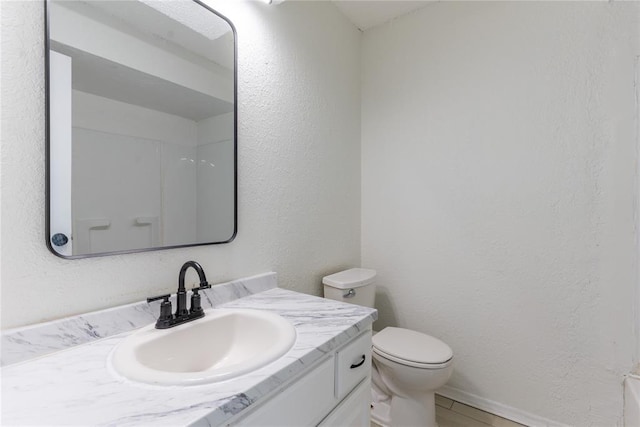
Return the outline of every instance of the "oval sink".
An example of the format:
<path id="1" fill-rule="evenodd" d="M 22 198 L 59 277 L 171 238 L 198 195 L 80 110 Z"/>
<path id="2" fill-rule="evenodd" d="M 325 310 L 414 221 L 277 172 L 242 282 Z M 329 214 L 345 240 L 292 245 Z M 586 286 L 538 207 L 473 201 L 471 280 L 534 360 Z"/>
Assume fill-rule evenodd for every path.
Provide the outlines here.
<path id="1" fill-rule="evenodd" d="M 213 309 L 207 311 L 205 317 L 170 329 L 155 329 L 155 325 L 148 326 L 129 336 L 115 348 L 110 362 L 118 373 L 129 379 L 150 384 L 169 385 L 194 385 L 220 381 L 235 377 L 258 369 L 281 357 L 292 347 L 296 337 L 295 329 L 292 324 L 277 314 L 263 311 L 246 309 Z"/>

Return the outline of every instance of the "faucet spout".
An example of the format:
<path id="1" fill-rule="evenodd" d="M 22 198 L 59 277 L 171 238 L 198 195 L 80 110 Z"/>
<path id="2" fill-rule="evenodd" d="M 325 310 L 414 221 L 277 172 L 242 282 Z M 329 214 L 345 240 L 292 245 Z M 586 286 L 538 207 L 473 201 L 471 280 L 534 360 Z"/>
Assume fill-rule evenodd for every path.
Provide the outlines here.
<path id="1" fill-rule="evenodd" d="M 185 278 L 186 272 L 190 267 L 195 269 L 199 277 L 200 283 L 202 285 L 207 284 L 206 276 L 204 271 L 200 264 L 194 261 L 188 261 L 183 264 L 179 273 L 179 284 L 178 282 L 179 290 L 185 290 Z"/>
<path id="2" fill-rule="evenodd" d="M 208 285 L 204 271 L 200 264 L 194 261 L 187 261 L 182 266 L 179 273 L 177 299 L 177 304 L 175 316 L 179 318 L 190 315 L 187 306 L 187 293 L 185 287 L 185 279 L 186 273 L 189 268 L 195 269 L 199 277 L 200 282 L 200 286 Z"/>

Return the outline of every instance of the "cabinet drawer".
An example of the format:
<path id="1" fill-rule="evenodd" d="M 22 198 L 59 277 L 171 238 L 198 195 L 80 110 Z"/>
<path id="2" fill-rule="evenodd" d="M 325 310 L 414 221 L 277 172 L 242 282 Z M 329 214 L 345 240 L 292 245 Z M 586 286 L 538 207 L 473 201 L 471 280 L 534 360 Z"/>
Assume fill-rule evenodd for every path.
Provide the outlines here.
<path id="1" fill-rule="evenodd" d="M 371 348 L 372 344 L 371 337 L 371 331 L 368 331 L 338 351 L 336 355 L 336 380 L 335 395 L 340 400 L 344 398 L 356 385 L 370 373 L 371 365 Z"/>

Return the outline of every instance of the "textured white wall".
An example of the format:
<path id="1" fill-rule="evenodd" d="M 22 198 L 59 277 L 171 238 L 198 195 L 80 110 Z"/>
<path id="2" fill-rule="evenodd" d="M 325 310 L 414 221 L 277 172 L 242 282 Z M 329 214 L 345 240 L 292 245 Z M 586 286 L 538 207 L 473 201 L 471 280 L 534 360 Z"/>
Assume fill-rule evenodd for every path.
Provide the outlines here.
<path id="1" fill-rule="evenodd" d="M 483 2 L 440 2 L 364 33 L 362 71 L 362 265 L 379 270 L 381 320 L 376 327 L 394 324 L 430 333 L 451 344 L 457 361 L 449 386 L 510 408 L 572 425 L 622 426 L 622 378 L 632 368 L 634 351 L 633 302 L 638 251 L 635 245 L 634 204 L 637 197 L 635 122 L 634 60 L 638 53 L 638 3 Z"/>
<path id="2" fill-rule="evenodd" d="M 272 270 L 278 272 L 281 287 L 320 295 L 320 277 L 343 267 L 358 264 L 360 257 L 360 150 L 359 33 L 329 2 L 305 3 L 292 2 L 273 7 L 257 2 L 220 2 L 220 10 L 234 22 L 238 31 L 239 71 L 239 234 L 232 244 L 68 261 L 54 256 L 45 247 L 45 224 L 43 14 L 41 2 L 0 2 L 2 63 L 1 78 L 2 125 L 1 172 L 2 223 L 1 320 L 4 329 L 138 300 L 174 290 L 180 265 L 191 258 L 200 262 L 213 283 Z"/>

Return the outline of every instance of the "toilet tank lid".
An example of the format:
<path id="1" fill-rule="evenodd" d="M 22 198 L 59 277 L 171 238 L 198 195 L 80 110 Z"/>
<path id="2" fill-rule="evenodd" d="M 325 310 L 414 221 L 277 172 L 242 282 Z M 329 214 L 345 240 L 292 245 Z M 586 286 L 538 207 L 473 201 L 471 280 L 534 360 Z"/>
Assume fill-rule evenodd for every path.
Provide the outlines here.
<path id="1" fill-rule="evenodd" d="M 365 286 L 373 283 L 374 279 L 376 275 L 376 271 L 371 269 L 357 268 L 354 268 L 332 274 L 323 278 L 322 283 L 329 286 L 340 289 L 347 289 Z"/>

